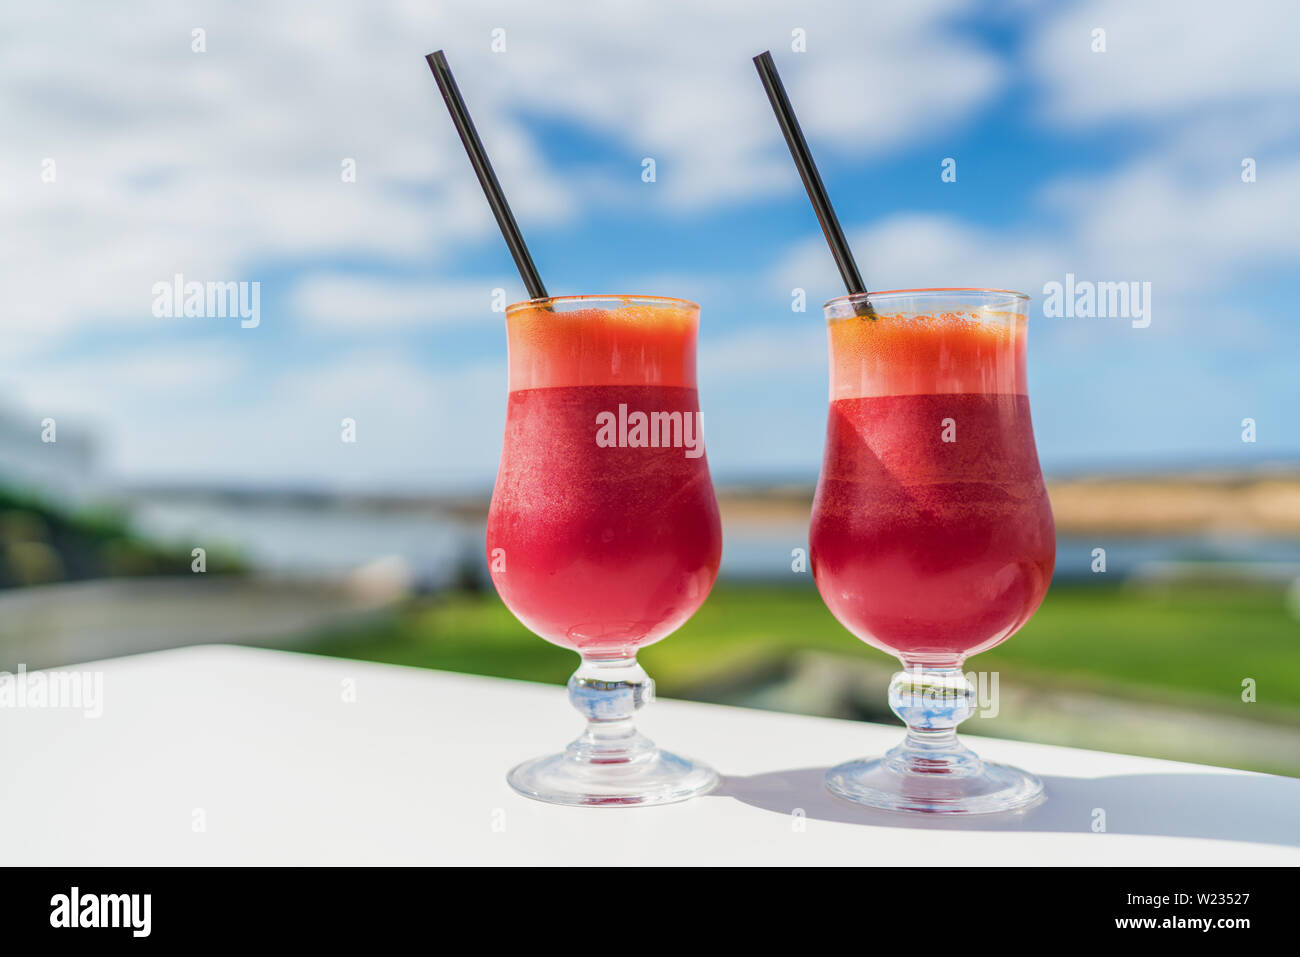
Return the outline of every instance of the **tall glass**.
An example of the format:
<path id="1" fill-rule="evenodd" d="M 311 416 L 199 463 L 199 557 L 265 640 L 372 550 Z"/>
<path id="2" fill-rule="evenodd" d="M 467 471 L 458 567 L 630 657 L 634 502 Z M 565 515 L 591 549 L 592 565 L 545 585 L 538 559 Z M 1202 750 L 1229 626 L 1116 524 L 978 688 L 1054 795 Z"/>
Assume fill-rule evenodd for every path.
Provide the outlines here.
<path id="1" fill-rule="evenodd" d="M 890 707 L 908 727 L 904 741 L 879 759 L 848 762 L 827 772 L 827 787 L 840 797 L 882 809 L 979 814 L 1028 806 L 1042 798 L 1042 782 L 1024 771 L 983 761 L 957 740 L 955 728 L 976 709 L 976 685 L 962 672 L 966 658 L 1006 640 L 1029 620 L 1047 592 L 1055 561 L 1054 525 L 1036 451 L 1026 390 L 1025 343 L 1028 296 L 999 290 L 934 289 L 895 291 L 837 298 L 825 304 L 830 346 L 830 409 L 823 466 L 814 504 L 810 540 L 812 565 L 818 589 L 832 614 L 859 639 L 898 658 L 905 669 L 894 675 L 889 691 Z"/>
<path id="2" fill-rule="evenodd" d="M 585 296 L 529 301 L 508 306 L 509 390 L 505 440 L 487 524 L 486 546 L 491 577 L 502 600 L 523 624 L 546 640 L 578 652 L 583 660 L 568 684 L 570 700 L 587 721 L 586 730 L 561 753 L 523 763 L 508 773 L 509 784 L 525 796 L 557 804 L 614 806 L 669 803 L 706 792 L 718 782 L 713 769 L 661 750 L 635 729 L 632 712 L 653 699 L 653 684 L 636 661 L 637 650 L 672 633 L 700 607 L 714 584 L 722 551 L 720 519 L 704 451 L 696 382 L 697 304 L 659 297 Z"/>

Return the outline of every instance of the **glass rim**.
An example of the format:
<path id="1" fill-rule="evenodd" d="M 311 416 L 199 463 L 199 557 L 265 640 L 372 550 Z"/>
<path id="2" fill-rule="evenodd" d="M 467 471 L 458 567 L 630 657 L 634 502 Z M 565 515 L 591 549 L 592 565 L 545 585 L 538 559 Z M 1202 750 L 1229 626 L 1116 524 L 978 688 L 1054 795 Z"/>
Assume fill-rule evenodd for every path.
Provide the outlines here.
<path id="1" fill-rule="evenodd" d="M 621 305 L 636 304 L 644 304 L 700 310 L 700 305 L 693 301 L 681 298 L 639 294 L 585 294 L 581 295 L 551 296 L 521 301 L 507 305 L 505 310 L 506 314 L 526 308 L 542 308 L 550 305 L 570 303 L 616 303 Z"/>
<path id="2" fill-rule="evenodd" d="M 898 299 L 935 295 L 971 293 L 1005 297 L 1018 302 L 1031 302 L 1031 296 L 1015 290 L 978 287 L 932 287 L 930 288 L 898 289 L 849 294 L 833 297 L 823 304 L 824 309 L 839 304 L 875 303 L 883 298 Z"/>

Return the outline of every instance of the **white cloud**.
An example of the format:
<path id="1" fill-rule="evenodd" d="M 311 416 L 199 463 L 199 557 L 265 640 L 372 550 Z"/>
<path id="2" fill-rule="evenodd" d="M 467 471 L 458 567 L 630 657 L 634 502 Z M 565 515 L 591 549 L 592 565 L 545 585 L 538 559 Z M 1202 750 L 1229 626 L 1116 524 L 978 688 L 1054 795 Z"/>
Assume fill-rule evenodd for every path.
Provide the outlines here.
<path id="1" fill-rule="evenodd" d="M 827 351 L 826 335 L 819 304 L 811 303 L 805 313 L 790 312 L 785 322 L 766 323 L 716 337 L 702 336 L 699 347 L 700 379 L 706 383 L 762 379 L 773 373 L 785 374 L 813 371 L 821 373 L 825 366 Z"/>
<path id="2" fill-rule="evenodd" d="M 957 0 L 857 7 L 827 0 L 797 5 L 770 1 L 749 3 L 553 4 L 535 8 L 540 18 L 494 11 L 470 17 L 483 25 L 504 24 L 513 40 L 510 66 L 497 81 L 510 83 L 528 108 L 579 122 L 630 153 L 628 190 L 637 190 L 640 158 L 654 156 L 661 169 L 657 187 L 667 205 L 688 208 L 799 187 L 750 58 L 771 47 L 808 137 L 859 153 L 879 153 L 917 137 L 936 135 L 986 101 L 1004 83 L 1004 69 L 995 57 L 947 29 L 947 19 L 975 5 Z M 790 52 L 792 30 L 806 31 L 807 53 Z"/>
<path id="3" fill-rule="evenodd" d="M 517 282 L 506 277 L 451 282 L 390 279 L 323 274 L 310 276 L 297 283 L 289 301 L 289 310 L 316 331 L 341 330 L 355 331 L 378 327 L 416 327 L 433 325 L 501 320 L 501 314 L 492 312 L 494 290 L 503 288 L 505 299 L 513 301 L 512 291 Z"/>
<path id="4" fill-rule="evenodd" d="M 7 328 L 37 338 L 103 321 L 148 323 L 151 284 L 178 271 L 193 279 L 256 279 L 268 263 L 350 255 L 426 264 L 441 251 L 490 234 L 494 227 L 482 198 L 464 187 L 467 168 L 421 57 L 441 18 L 404 16 L 398 7 L 292 4 L 274 8 L 212 6 L 197 12 L 169 3 L 139 4 L 129 22 L 101 4 L 62 5 L 39 14 L 6 6 L 0 24 L 19 52 L 0 61 L 0 82 L 13 93 L 0 104 L 0 125 L 10 132 L 0 171 L 7 226 L 0 238 Z M 484 126 L 496 135 L 500 171 L 513 185 L 518 213 L 555 221 L 572 206 L 567 191 L 516 128 L 489 116 Z M 207 32 L 207 53 L 191 53 L 189 40 L 197 18 Z M 345 157 L 357 161 L 357 182 L 343 183 L 340 173 Z M 42 183 L 42 162 L 54 160 L 57 181 Z"/>
<path id="5" fill-rule="evenodd" d="M 1053 272 L 1049 267 L 1050 253 L 1029 238 L 971 225 L 950 216 L 935 214 L 905 214 L 887 218 L 874 226 L 850 230 L 849 240 L 860 268 L 872 289 L 959 287 L 1015 288 L 1029 285 L 1034 275 Z M 824 239 L 819 235 L 798 242 L 772 271 L 772 288 L 783 290 L 798 287 L 808 290 L 811 309 L 820 310 L 818 291 L 833 296 L 843 295 L 844 289 Z"/>
<path id="6" fill-rule="evenodd" d="M 964 286 L 1020 289 L 1037 298 L 1045 280 L 1061 280 L 1067 271 L 1082 279 L 1151 282 L 1165 303 L 1190 300 L 1260 271 L 1290 264 L 1300 252 L 1300 231 L 1295 229 L 1293 211 L 1300 207 L 1300 157 L 1271 166 L 1266 181 L 1242 183 L 1238 168 L 1192 169 L 1179 151 L 1166 149 L 1104 175 L 1056 180 L 1041 191 L 1039 224 L 1023 230 L 1003 221 L 977 225 L 947 214 L 901 214 L 850 231 L 850 244 L 869 284 L 878 289 Z M 842 295 L 842 285 L 821 235 L 795 243 L 772 272 L 771 288 L 784 291 L 796 286 Z"/>
<path id="7" fill-rule="evenodd" d="M 748 57 L 766 46 L 775 47 L 810 135 L 855 148 L 879 149 L 952 122 L 992 92 L 1001 75 L 994 59 L 942 29 L 943 17 L 971 4 L 950 0 L 857 10 L 827 1 L 796 7 L 786 3 L 516 4 L 488 9 L 469 4 L 305 2 L 192 8 L 160 1 L 135 5 L 130 19 L 105 4 L 6 5 L 0 28 L 11 41 L 0 64 L 0 126 L 8 135 L 0 173 L 6 228 L 0 236 L 6 328 L 21 333 L 14 349 L 38 350 L 78 327 L 109 321 L 147 326 L 150 287 L 177 272 L 198 280 L 257 280 L 267 264 L 360 255 L 415 269 L 494 233 L 493 223 L 422 58 L 430 48 L 445 45 L 520 221 L 534 232 L 622 194 L 622 202 L 644 201 L 639 159 L 651 155 L 659 162 L 656 203 L 684 210 L 798 186 Z M 594 176 L 590 184 L 558 173 L 535 141 L 524 116 L 543 114 L 572 124 L 630 158 L 624 184 Z M 787 52 L 794 27 L 808 30 L 808 53 Z M 489 30 L 505 27 L 508 53 L 490 53 Z M 191 52 L 191 30 L 205 29 L 207 52 Z M 345 157 L 357 162 L 356 183 L 339 179 Z M 40 182 L 45 158 L 56 163 L 57 182 Z"/>
<path id="8" fill-rule="evenodd" d="M 255 406 L 261 413 L 254 424 L 244 413 L 230 417 L 243 446 L 230 450 L 246 460 L 250 449 L 259 456 L 258 472 L 286 482 L 302 481 L 305 474 L 339 487 L 364 488 L 384 487 L 420 491 L 448 482 L 479 480 L 491 475 L 504 432 L 507 391 L 505 357 L 432 373 L 414 358 L 397 351 L 376 349 L 280 377 Z M 232 482 L 248 472 L 209 452 L 207 473 Z M 356 444 L 340 441 L 341 419 L 356 420 Z"/>
<path id="9" fill-rule="evenodd" d="M 200 357 L 188 351 L 178 356 L 161 349 L 114 363 L 84 360 L 48 364 L 12 378 L 8 394 L 22 408 L 75 424 L 81 430 L 92 423 L 105 457 L 98 465 L 106 475 L 123 482 L 169 480 L 206 484 L 322 484 L 344 488 L 395 488 L 421 490 L 456 481 L 483 480 L 499 453 L 507 394 L 504 358 L 432 373 L 408 355 L 390 350 L 371 350 L 264 379 L 240 361 L 233 350 L 211 348 Z M 341 440 L 343 418 L 355 419 L 357 440 L 353 445 Z M 111 410 L 102 408 L 105 395 L 113 396 Z"/>
<path id="10" fill-rule="evenodd" d="M 239 379 L 248 368 L 243 356 L 236 346 L 208 341 L 201 350 L 156 345 L 122 352 L 34 362 L 12 366 L 7 372 L 4 387 L 5 398 L 40 415 L 68 416 L 91 421 L 116 413 L 116 404 L 125 401 L 134 410 L 154 409 L 196 397 L 209 401 Z"/>
<path id="11" fill-rule="evenodd" d="M 1300 230 L 1295 229 L 1294 210 L 1300 207 L 1300 156 L 1272 165 L 1263 181 L 1242 183 L 1238 166 L 1229 166 L 1209 175 L 1188 171 L 1175 155 L 1161 154 L 1133 164 L 1101 179 L 1058 184 L 1051 195 L 1071 222 L 1062 233 L 1091 268 L 1117 278 L 1120 272 L 1193 292 L 1208 289 L 1254 270 L 1291 262 L 1300 251 Z"/>
<path id="12" fill-rule="evenodd" d="M 1295 44 L 1300 32 L 1300 7 L 1291 0 L 1241 0 L 1228 4 L 1212 0 L 1104 0 L 1084 5 L 1058 6 L 1027 43 L 1031 69 L 1046 86 L 1045 114 L 1065 123 L 1088 123 L 1119 118 L 1167 120 L 1184 116 L 1193 109 L 1222 108 L 1270 101 L 1290 104 L 1293 115 L 1295 97 L 1300 94 L 1300 73 L 1295 66 Z M 1092 31 L 1105 29 L 1106 52 L 1092 53 Z"/>

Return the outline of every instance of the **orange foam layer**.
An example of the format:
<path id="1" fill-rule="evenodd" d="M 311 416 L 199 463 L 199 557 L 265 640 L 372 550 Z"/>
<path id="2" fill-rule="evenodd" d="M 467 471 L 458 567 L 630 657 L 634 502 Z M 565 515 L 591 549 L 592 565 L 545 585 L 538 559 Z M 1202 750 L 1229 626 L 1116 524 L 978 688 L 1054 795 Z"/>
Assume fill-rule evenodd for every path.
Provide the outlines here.
<path id="1" fill-rule="evenodd" d="M 553 312 L 540 307 L 524 307 L 508 312 L 509 381 L 511 391 L 535 388 L 596 385 L 654 385 L 695 387 L 698 314 L 696 309 L 665 305 L 630 304 L 613 308 L 594 308 Z"/>
<path id="2" fill-rule="evenodd" d="M 828 322 L 831 372 L 831 399 L 920 394 L 967 393 L 1025 394 L 1025 318 L 1011 313 L 949 313 L 929 315 L 878 313 L 876 320 L 854 316 Z"/>

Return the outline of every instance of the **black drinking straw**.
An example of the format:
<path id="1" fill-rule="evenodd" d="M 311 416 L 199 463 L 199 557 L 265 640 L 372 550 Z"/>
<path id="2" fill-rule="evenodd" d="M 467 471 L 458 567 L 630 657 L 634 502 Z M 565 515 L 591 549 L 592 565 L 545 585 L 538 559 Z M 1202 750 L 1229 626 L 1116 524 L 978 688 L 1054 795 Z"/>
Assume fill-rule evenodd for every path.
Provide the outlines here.
<path id="1" fill-rule="evenodd" d="M 853 256 L 787 95 L 770 52 L 766 51 L 752 58 L 830 248 L 849 294 L 854 295 L 866 294 L 867 290 L 856 265 Z M 875 315 L 869 302 L 864 302 L 857 308 L 861 315 Z"/>
<path id="2" fill-rule="evenodd" d="M 456 83 L 443 51 L 439 50 L 425 56 L 464 146 L 531 299 L 546 299 L 548 294 L 528 250 Z"/>

